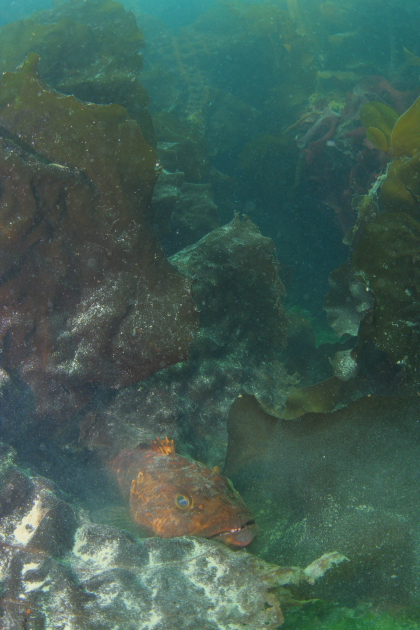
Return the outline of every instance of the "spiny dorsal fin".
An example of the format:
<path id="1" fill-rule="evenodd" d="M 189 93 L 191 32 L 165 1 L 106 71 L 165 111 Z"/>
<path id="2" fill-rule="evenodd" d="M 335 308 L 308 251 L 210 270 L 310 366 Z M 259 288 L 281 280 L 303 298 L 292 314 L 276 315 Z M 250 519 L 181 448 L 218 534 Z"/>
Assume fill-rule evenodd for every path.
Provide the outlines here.
<path id="1" fill-rule="evenodd" d="M 150 448 L 156 452 L 159 452 L 166 455 L 173 454 L 176 452 L 175 449 L 174 440 L 171 440 L 166 437 L 163 439 L 157 438 L 150 444 Z"/>

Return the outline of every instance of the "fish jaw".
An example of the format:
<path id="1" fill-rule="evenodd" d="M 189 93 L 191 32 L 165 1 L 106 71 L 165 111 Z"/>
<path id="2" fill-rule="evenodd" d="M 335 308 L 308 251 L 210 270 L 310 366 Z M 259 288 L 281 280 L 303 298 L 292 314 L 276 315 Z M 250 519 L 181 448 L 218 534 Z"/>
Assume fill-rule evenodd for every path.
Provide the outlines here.
<path id="1" fill-rule="evenodd" d="M 240 528 L 236 529 L 232 529 L 221 533 L 212 538 L 219 540 L 228 546 L 233 547 L 243 547 L 247 546 L 251 543 L 257 532 L 258 526 L 254 523 L 249 523 Z"/>
<path id="2" fill-rule="evenodd" d="M 218 540 L 231 547 L 244 547 L 250 544 L 257 533 L 258 527 L 250 514 L 244 514 L 215 525 L 196 532 L 190 532 L 193 535 L 210 539 Z"/>

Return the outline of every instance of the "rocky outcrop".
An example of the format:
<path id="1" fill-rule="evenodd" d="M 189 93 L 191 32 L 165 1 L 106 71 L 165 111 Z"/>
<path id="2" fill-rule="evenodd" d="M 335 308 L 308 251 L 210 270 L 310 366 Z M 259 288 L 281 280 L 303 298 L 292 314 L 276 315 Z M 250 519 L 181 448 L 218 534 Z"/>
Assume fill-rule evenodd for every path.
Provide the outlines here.
<path id="1" fill-rule="evenodd" d="M 3 131 L 0 146 L 0 244 L 2 251 L 0 301 L 0 344 L 6 371 L 13 371 L 30 386 L 36 398 L 39 413 L 63 420 L 89 401 L 96 385 L 114 388 L 130 385 L 163 368 L 187 357 L 188 345 L 198 324 L 198 314 L 191 298 L 189 284 L 166 260 L 149 224 L 148 207 L 158 169 L 156 153 L 146 142 L 140 127 L 121 106 L 86 103 L 54 91 L 42 82 L 37 73 L 38 57 L 32 53 L 15 73 L 4 73 L 0 87 L 0 125 Z"/>
<path id="2" fill-rule="evenodd" d="M 277 585 L 306 580 L 310 582 L 331 565 L 342 560 L 336 555 L 311 565 L 305 570 L 270 565 L 245 552 L 234 552 L 222 544 L 204 539 L 189 537 L 168 539 L 152 538 L 139 540 L 115 528 L 91 522 L 85 514 L 73 508 L 63 500 L 58 489 L 45 478 L 26 476 L 13 465 L 13 453 L 3 445 L 0 451 L 0 575 L 2 590 L 0 601 L 0 623 L 3 630 L 34 629 L 100 630 L 107 628 L 130 630 L 254 630 L 261 627 L 274 630 L 282 623 L 283 618 L 279 603 L 272 589 Z"/>

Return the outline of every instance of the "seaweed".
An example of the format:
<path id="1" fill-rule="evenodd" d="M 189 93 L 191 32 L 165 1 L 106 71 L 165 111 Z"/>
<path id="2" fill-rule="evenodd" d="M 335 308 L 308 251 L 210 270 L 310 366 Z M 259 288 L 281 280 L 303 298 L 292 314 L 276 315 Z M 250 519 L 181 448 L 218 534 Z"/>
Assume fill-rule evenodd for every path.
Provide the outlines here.
<path id="1" fill-rule="evenodd" d="M 373 101 L 362 106 L 360 113 L 360 119 L 366 130 L 366 134 L 369 140 L 378 148 L 386 152 L 391 148 L 391 135 L 395 124 L 398 119 L 398 115 L 395 110 L 381 102 Z"/>
<path id="2" fill-rule="evenodd" d="M 143 35 L 137 25 L 133 14 L 126 12 L 121 4 L 112 0 L 94 0 L 87 2 L 78 1 L 61 3 L 51 9 L 35 13 L 29 18 L 3 26 L 0 30 L 0 72 L 13 71 L 29 53 L 34 52 L 40 56 L 39 74 L 48 84 L 63 93 L 72 94 L 86 101 L 106 104 L 117 103 L 123 105 L 140 125 L 149 143 L 154 147 L 155 141 L 149 110 L 149 96 L 139 80 L 138 75 L 142 68 L 142 56 L 140 52 L 145 44 Z"/>

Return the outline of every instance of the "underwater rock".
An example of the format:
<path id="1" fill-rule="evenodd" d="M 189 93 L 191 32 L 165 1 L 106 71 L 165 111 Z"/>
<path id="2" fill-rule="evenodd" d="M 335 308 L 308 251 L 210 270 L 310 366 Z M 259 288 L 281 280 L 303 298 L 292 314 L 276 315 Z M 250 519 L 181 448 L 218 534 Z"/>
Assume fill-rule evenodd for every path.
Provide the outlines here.
<path id="1" fill-rule="evenodd" d="M 194 299 L 201 312 L 200 321 L 205 331 L 197 343 L 214 352 L 232 353 L 240 347 L 240 351 L 255 360 L 274 360 L 285 344 L 286 322 L 284 311 L 280 300 L 284 293 L 284 288 L 278 276 L 278 264 L 275 257 L 274 243 L 270 239 L 262 236 L 257 227 L 246 217 L 241 220 L 237 215 L 230 223 L 208 234 L 196 244 L 186 248 L 171 258 L 171 263 L 193 283 Z"/>
<path id="2" fill-rule="evenodd" d="M 3 132 L 0 161 L 2 195 L 0 203 L 1 283 L 0 335 L 5 369 L 15 371 L 31 387 L 38 404 L 38 410 L 62 421 L 92 397 L 92 387 L 99 384 L 112 388 L 127 386 L 172 363 L 186 358 L 189 343 L 198 323 L 198 315 L 190 295 L 189 284 L 166 260 L 148 224 L 147 212 L 156 175 L 156 154 L 146 142 L 138 125 L 121 106 L 87 104 L 49 89 L 37 76 L 37 55 L 31 55 L 15 73 L 4 73 L 0 87 L 0 122 Z"/>
<path id="3" fill-rule="evenodd" d="M 169 435 L 179 443 L 181 434 L 180 419 L 184 411 L 181 407 L 178 391 L 180 387 L 180 383 L 175 387 L 167 374 L 168 370 L 164 370 L 160 378 L 158 374 L 143 381 L 134 387 L 121 388 L 113 400 L 111 400 L 102 408 L 86 413 L 80 423 L 79 430 L 79 441 L 92 450 L 100 452 L 105 461 L 114 456 L 123 449 L 133 447 L 141 443 L 149 443 L 158 436 L 164 437 Z"/>
<path id="4" fill-rule="evenodd" d="M 403 604 L 420 604 L 420 584 L 417 568 L 419 559 L 420 539 L 418 528 L 420 513 L 420 488 L 418 481 L 420 470 L 420 443 L 418 425 L 419 397 L 365 397 L 331 413 L 306 414 L 298 420 L 279 420 L 265 413 L 252 396 L 241 396 L 232 406 L 228 422 L 229 439 L 225 473 L 231 478 L 247 504 L 253 511 L 260 528 L 259 535 L 249 548 L 266 560 L 278 563 L 305 565 L 311 554 L 319 555 L 321 549 L 337 549 L 351 560 L 336 571 L 333 582 L 324 582 L 314 591 L 315 596 L 349 603 L 359 600 Z"/>
<path id="5" fill-rule="evenodd" d="M 61 557 L 72 548 L 74 535 L 79 523 L 79 519 L 69 504 L 62 500 L 60 493 L 53 483 L 46 479 L 39 477 L 27 477 L 10 463 L 12 458 L 3 445 L 0 454 L 1 458 L 0 493 L 1 536 L 0 547 L 2 555 L 2 568 L 12 552 L 11 545 L 15 545 L 19 549 L 28 548 L 35 554 L 42 554 Z"/>
<path id="6" fill-rule="evenodd" d="M 351 248 L 350 261 L 332 273 L 330 277 L 331 290 L 325 301 L 328 319 L 337 334 L 358 334 L 357 349 L 353 357 L 361 367 L 364 362 L 365 376 L 372 380 L 379 372 L 377 358 L 381 352 L 390 365 L 384 370 L 391 376 L 390 369 L 394 371 L 394 385 L 401 388 L 403 379 L 405 388 L 417 390 L 419 362 L 417 323 L 420 309 L 419 296 L 420 280 L 417 267 L 420 242 L 419 184 L 420 164 L 419 140 L 420 136 L 420 99 L 417 99 L 407 111 L 399 117 L 395 111 L 381 103 L 373 102 L 365 104 L 360 113 L 361 121 L 376 135 L 377 145 L 390 153 L 392 160 L 384 174 L 375 181 L 368 194 L 358 196 L 353 199 L 353 206 L 358 215 L 357 223 L 345 240 Z M 380 387 L 380 377 L 376 382 Z"/>
<path id="7" fill-rule="evenodd" d="M 154 114 L 153 121 L 158 141 L 159 158 L 164 169 L 170 172 L 183 172 L 187 182 L 202 183 L 210 180 L 210 167 L 207 148 L 202 133 L 190 122 L 181 121 L 171 113 L 165 111 Z"/>
<path id="8" fill-rule="evenodd" d="M 192 245 L 205 235 L 219 226 L 217 207 L 214 202 L 210 184 L 184 182 L 185 173 L 177 172 L 172 173 L 162 170 L 155 186 L 152 201 L 152 209 L 154 217 L 154 226 L 167 255 L 172 255 L 187 246 Z"/>
<path id="9" fill-rule="evenodd" d="M 334 370 L 334 374 L 339 380 L 347 381 L 357 376 L 358 372 L 358 368 L 356 360 L 352 356 L 352 349 L 336 352 L 335 356 L 331 361 Z"/>
<path id="10" fill-rule="evenodd" d="M 212 196 L 212 192 L 210 184 L 187 183 L 183 184 L 172 215 L 172 232 L 177 235 L 176 244 L 176 251 L 177 251 L 195 243 L 207 234 L 219 226 L 217 207 L 214 202 Z"/>
<path id="11" fill-rule="evenodd" d="M 91 522 L 84 513 L 72 509 L 61 497 L 57 489 L 47 479 L 27 477 L 13 466 L 11 454 L 3 444 L 0 449 L 0 505 L 1 509 L 0 534 L 0 577 L 2 585 L 0 600 L 0 622 L 3 629 L 72 627 L 76 630 L 99 630 L 105 627 L 117 627 L 129 630 L 184 630 L 195 628 L 206 630 L 231 630 L 264 628 L 274 630 L 284 621 L 274 587 L 304 581 L 311 583 L 331 567 L 345 559 L 341 554 L 334 553 L 323 556 L 303 570 L 297 567 L 281 567 L 269 564 L 243 551 L 234 552 L 222 544 L 203 539 L 190 537 L 167 539 L 154 538 L 139 540 L 120 530 Z"/>
<path id="12" fill-rule="evenodd" d="M 365 225 L 358 237 L 352 251 L 352 267 L 355 277 L 361 280 L 375 297 L 375 305 L 371 318 L 364 320 L 361 331 L 362 338 L 372 340 L 377 348 L 387 353 L 395 363 L 406 369 L 410 378 L 418 383 L 418 368 L 420 364 L 418 322 L 420 310 L 420 276 L 417 262 L 420 252 L 420 223 L 404 212 L 382 212 L 370 222 Z"/>
<path id="13" fill-rule="evenodd" d="M 374 298 L 369 288 L 365 283 L 356 278 L 349 267 L 349 262 L 342 264 L 338 269 L 331 272 L 329 277 L 330 291 L 324 301 L 324 309 L 327 314 L 328 322 L 338 336 L 349 335 L 357 337 L 359 330 L 360 322 L 368 311 L 374 307 Z"/>
<path id="14" fill-rule="evenodd" d="M 182 171 L 170 172 L 162 167 L 154 188 L 152 200 L 153 214 L 153 226 L 162 243 L 170 234 L 171 222 L 171 217 L 180 191 L 185 179 L 185 175 Z"/>
<path id="15" fill-rule="evenodd" d="M 166 370 L 130 389 L 123 391 L 103 410 L 97 410 L 91 429 L 84 430 L 84 444 L 115 454 L 125 448 L 132 448 L 142 441 L 151 441 L 157 437 L 169 436 L 185 446 L 194 457 L 211 465 L 221 465 L 224 459 L 226 444 L 226 423 L 229 407 L 241 390 L 249 391 L 272 407 L 282 407 L 295 379 L 288 374 L 278 359 L 286 343 L 286 317 L 281 303 L 283 286 L 278 276 L 278 266 L 272 240 L 262 236 L 257 228 L 249 219 L 237 217 L 228 224 L 211 232 L 197 243 L 181 251 L 170 259 L 171 263 L 191 281 L 194 299 L 200 311 L 200 330 L 190 349 L 190 360 Z"/>
<path id="16" fill-rule="evenodd" d="M 416 266 L 406 253 L 411 251 L 416 257 L 418 223 L 404 213 L 380 213 L 373 194 L 357 197 L 358 221 L 349 240 L 351 247 L 351 259 L 332 272 L 329 277 L 330 291 L 323 302 L 329 323 L 337 335 L 341 336 L 348 347 L 344 349 L 339 348 L 334 357 L 329 357 L 336 378 L 349 383 L 342 389 L 341 396 L 328 411 L 368 394 L 398 394 L 412 393 L 411 388 L 416 382 L 417 353 L 415 339 L 415 328 L 407 317 L 411 313 L 414 318 L 418 306 L 413 284 Z M 307 411 L 315 410 L 307 406 Z"/>
<path id="17" fill-rule="evenodd" d="M 213 88 L 211 92 L 211 101 L 206 109 L 206 115 L 205 136 L 211 157 L 225 158 L 237 154 L 243 146 L 243 140 L 249 136 L 254 129 L 258 129 L 261 124 L 260 117 L 262 113 L 253 106 L 246 103 L 227 91 Z"/>

